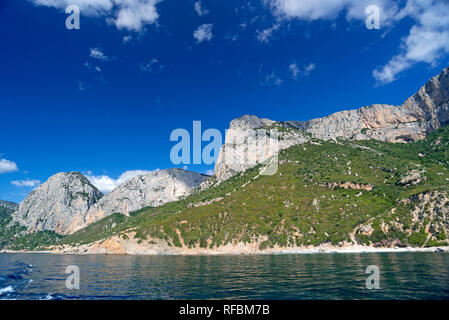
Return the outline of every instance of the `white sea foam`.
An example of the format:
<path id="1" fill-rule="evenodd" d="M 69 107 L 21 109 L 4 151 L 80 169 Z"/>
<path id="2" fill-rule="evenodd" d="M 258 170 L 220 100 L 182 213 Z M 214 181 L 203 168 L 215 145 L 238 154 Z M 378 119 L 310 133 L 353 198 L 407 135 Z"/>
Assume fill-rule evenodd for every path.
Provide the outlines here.
<path id="1" fill-rule="evenodd" d="M 51 293 L 48 293 L 46 297 L 45 297 L 40 300 L 53 300 L 54 298 Z"/>
<path id="2" fill-rule="evenodd" d="M 6 294 L 7 293 L 14 292 L 14 290 L 12 286 L 7 286 L 9 287 L 1 288 L 0 289 L 0 295 Z"/>

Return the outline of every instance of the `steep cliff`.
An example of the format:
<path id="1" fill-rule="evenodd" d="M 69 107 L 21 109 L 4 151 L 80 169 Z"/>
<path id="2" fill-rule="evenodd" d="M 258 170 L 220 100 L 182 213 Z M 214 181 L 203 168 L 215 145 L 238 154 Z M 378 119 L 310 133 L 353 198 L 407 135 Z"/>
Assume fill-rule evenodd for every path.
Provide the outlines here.
<path id="1" fill-rule="evenodd" d="M 268 148 L 269 143 L 264 142 L 265 136 L 258 134 L 258 129 L 277 129 L 279 136 L 279 151 L 294 145 L 307 142 L 311 139 L 306 133 L 314 138 L 324 140 L 334 140 L 338 139 L 351 140 L 377 140 L 389 142 L 410 142 L 424 139 L 430 133 L 449 123 L 449 67 L 428 81 L 416 94 L 409 98 L 400 106 L 377 104 L 355 110 L 341 111 L 325 117 L 302 122 L 298 121 L 275 121 L 247 115 L 231 121 L 230 127 L 226 135 L 225 142 L 221 150 L 215 166 L 215 174 L 219 182 L 262 162 L 278 152 L 272 148 Z M 261 144 L 263 148 L 258 148 L 259 156 L 251 147 Z"/>
<path id="2" fill-rule="evenodd" d="M 372 139 L 391 142 L 406 142 L 422 140 L 430 133 L 449 123 L 449 67 L 428 81 L 418 92 L 408 99 L 400 106 L 378 104 L 361 108 L 357 110 L 341 111 L 325 117 L 304 122 L 286 122 L 288 124 L 311 133 L 313 137 L 326 140 L 339 138 L 346 139 L 363 140 Z"/>
<path id="3" fill-rule="evenodd" d="M 121 213 L 127 215 L 131 212 L 150 206 L 155 207 L 181 198 L 188 195 L 203 182 L 207 176 L 201 174 L 180 169 L 169 169 L 152 172 L 144 175 L 137 176 L 122 184 L 105 196 L 93 206 L 90 209 L 85 218 L 85 225 L 99 220 L 113 213 Z"/>
<path id="4" fill-rule="evenodd" d="M 59 173 L 51 177 L 28 195 L 20 205 L 19 209 L 13 214 L 12 224 L 16 224 L 26 227 L 27 232 L 44 231 L 53 231 L 59 234 L 68 234 L 76 231 L 84 226 L 86 215 L 90 207 L 95 203 L 104 195 L 96 188 L 82 175 L 76 172 L 69 173 Z"/>

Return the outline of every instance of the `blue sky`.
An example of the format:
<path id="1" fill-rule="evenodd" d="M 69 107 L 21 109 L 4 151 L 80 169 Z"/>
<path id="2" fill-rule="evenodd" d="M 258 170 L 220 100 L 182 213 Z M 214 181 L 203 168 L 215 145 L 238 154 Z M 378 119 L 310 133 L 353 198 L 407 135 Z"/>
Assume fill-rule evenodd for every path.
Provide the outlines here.
<path id="1" fill-rule="evenodd" d="M 0 101 L 2 138 L 0 142 L 0 199 L 20 202 L 35 186 L 57 172 L 81 171 L 105 192 L 134 174 L 171 167 L 170 150 L 175 143 L 169 140 L 170 133 L 178 127 L 192 132 L 192 121 L 202 121 L 202 129 L 215 128 L 224 132 L 232 119 L 248 113 L 277 120 L 306 120 L 327 115 L 333 112 L 377 103 L 400 104 L 430 78 L 449 64 L 449 5 L 446 1 L 416 0 L 332 0 L 255 0 L 251 1 L 173 0 L 1 0 L 0 5 L 0 33 L 3 45 L 0 51 Z M 66 30 L 66 6 L 76 4 L 81 10 L 79 30 Z M 380 9 L 380 29 L 367 29 L 365 7 L 375 3 Z M 209 172 L 214 166 L 188 165 L 189 170 Z"/>

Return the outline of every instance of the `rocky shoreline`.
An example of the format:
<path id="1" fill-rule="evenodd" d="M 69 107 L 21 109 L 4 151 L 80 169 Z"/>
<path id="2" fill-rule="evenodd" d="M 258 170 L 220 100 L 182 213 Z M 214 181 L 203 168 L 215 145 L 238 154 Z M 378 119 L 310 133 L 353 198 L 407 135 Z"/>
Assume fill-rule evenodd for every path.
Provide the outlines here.
<path id="1" fill-rule="evenodd" d="M 159 255 L 188 256 L 205 256 L 260 255 L 294 254 L 341 253 L 392 253 L 415 252 L 430 252 L 449 253 L 449 246 L 429 247 L 425 248 L 419 247 L 377 247 L 357 245 L 336 246 L 328 245 L 323 245 L 315 247 L 280 247 L 261 250 L 253 244 L 246 244 L 228 245 L 213 249 L 195 248 L 183 248 L 163 246 L 138 246 L 133 245 L 123 246 L 114 246 L 110 243 L 102 244 L 97 243 L 90 245 L 82 245 L 78 247 L 65 247 L 42 251 L 31 251 L 21 250 L 17 251 L 11 250 L 0 250 L 0 254 L 5 253 L 11 254 L 16 253 L 38 254 L 41 253 L 63 255 L 146 255 L 150 256 Z"/>

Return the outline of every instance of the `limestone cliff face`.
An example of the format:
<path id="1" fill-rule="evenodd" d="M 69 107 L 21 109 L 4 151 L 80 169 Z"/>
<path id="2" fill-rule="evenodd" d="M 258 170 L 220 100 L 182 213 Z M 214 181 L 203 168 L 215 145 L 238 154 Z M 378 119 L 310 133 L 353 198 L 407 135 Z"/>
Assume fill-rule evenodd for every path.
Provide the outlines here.
<path id="1" fill-rule="evenodd" d="M 62 234 L 69 234 L 76 231 L 85 225 L 85 218 L 89 208 L 104 195 L 96 188 L 82 175 L 76 172 L 69 173 L 59 173 L 51 177 L 28 195 L 20 205 L 17 211 L 12 215 L 13 219 L 11 223 L 17 223 L 27 228 L 27 232 L 31 232 L 47 230 Z"/>
<path id="2" fill-rule="evenodd" d="M 409 98 L 400 106 L 377 104 L 355 110 L 341 111 L 325 117 L 306 121 L 295 121 L 279 122 L 246 115 L 232 121 L 215 166 L 215 174 L 218 181 L 222 181 L 257 164 L 263 162 L 275 153 L 267 148 L 258 148 L 259 156 L 250 148 L 265 139 L 256 133 L 258 128 L 274 128 L 279 130 L 279 151 L 293 145 L 307 142 L 309 138 L 305 133 L 309 133 L 312 137 L 325 140 L 343 139 L 352 140 L 363 140 L 372 139 L 391 142 L 408 142 L 424 139 L 428 134 L 441 127 L 449 124 L 449 66 L 425 84 L 416 94 Z M 226 155 L 230 156 L 228 161 Z"/>
<path id="3" fill-rule="evenodd" d="M 177 200 L 192 193 L 193 190 L 198 187 L 208 177 L 201 174 L 180 169 L 168 169 L 166 170 L 156 171 L 143 175 L 137 176 L 122 184 L 105 196 L 92 207 L 87 214 L 85 221 L 86 226 L 87 225 L 114 213 L 121 213 L 127 215 L 131 212 L 150 206 L 154 207 Z"/>
<path id="4" fill-rule="evenodd" d="M 215 165 L 215 174 L 218 181 L 223 181 L 234 175 L 235 173 L 244 171 L 254 166 L 259 163 L 262 163 L 271 157 L 277 155 L 279 150 L 282 150 L 296 144 L 300 144 L 308 141 L 308 137 L 302 132 L 298 130 L 287 130 L 283 128 L 279 130 L 277 122 L 267 119 L 262 119 L 255 116 L 246 115 L 240 118 L 234 119 L 230 124 L 230 128 L 226 133 L 225 142 L 221 149 Z M 274 136 L 272 130 L 276 130 L 278 137 Z"/>
<path id="5" fill-rule="evenodd" d="M 449 123 L 449 67 L 430 80 L 414 95 L 406 100 L 401 106 L 383 105 L 378 104 L 353 110 L 338 112 L 326 117 L 303 122 L 287 122 L 291 125 L 311 133 L 314 137 L 327 140 L 340 138 L 360 140 L 373 139 L 391 142 L 409 142 L 423 139 L 430 133 Z"/>

